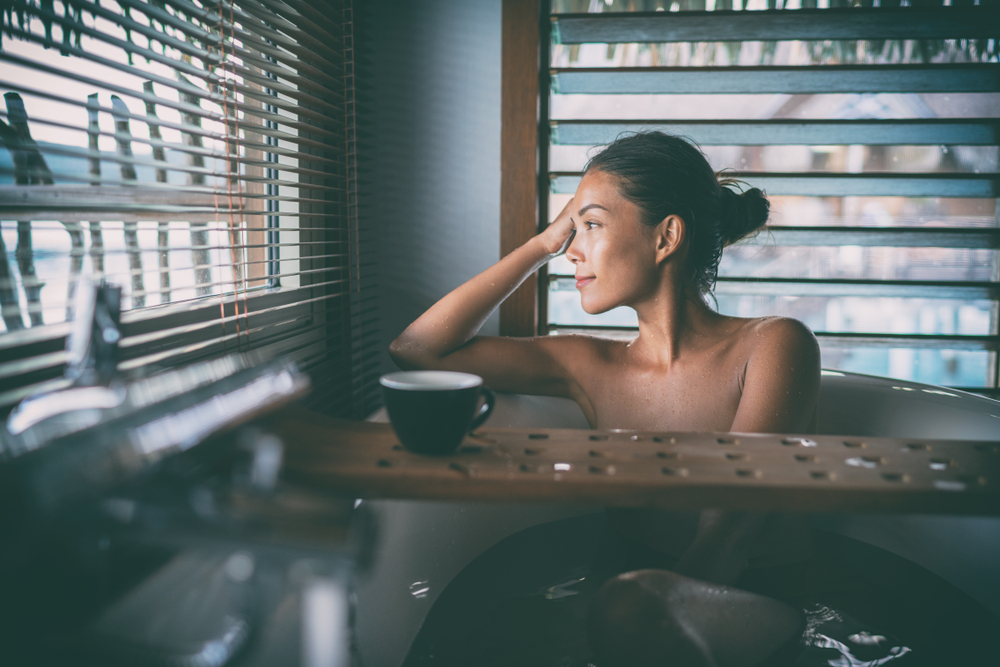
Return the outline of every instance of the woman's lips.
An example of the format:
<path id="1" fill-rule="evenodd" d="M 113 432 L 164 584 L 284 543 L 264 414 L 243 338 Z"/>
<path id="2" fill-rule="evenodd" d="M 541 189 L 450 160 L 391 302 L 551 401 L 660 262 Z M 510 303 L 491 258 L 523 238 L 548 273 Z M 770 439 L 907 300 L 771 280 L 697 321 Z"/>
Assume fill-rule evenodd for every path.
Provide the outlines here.
<path id="1" fill-rule="evenodd" d="M 580 289 L 585 286 L 592 282 L 596 277 L 591 276 L 589 277 L 576 277 L 576 288 Z"/>

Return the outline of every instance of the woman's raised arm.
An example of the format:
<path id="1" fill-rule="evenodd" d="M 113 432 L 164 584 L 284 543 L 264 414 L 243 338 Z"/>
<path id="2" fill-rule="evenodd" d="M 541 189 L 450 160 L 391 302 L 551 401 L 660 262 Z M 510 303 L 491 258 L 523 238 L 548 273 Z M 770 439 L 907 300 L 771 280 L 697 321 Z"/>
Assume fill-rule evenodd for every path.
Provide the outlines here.
<path id="1" fill-rule="evenodd" d="M 546 337 L 531 338 L 477 337 L 478 331 L 488 317 L 526 278 L 551 259 L 566 250 L 574 236 L 574 224 L 570 214 L 571 201 L 553 223 L 543 231 L 487 270 L 450 292 L 416 320 L 390 346 L 390 357 L 403 369 L 457 370 L 481 375 L 491 387 L 504 391 L 518 391 L 529 393 L 568 395 L 567 374 L 559 358 L 560 342 Z"/>

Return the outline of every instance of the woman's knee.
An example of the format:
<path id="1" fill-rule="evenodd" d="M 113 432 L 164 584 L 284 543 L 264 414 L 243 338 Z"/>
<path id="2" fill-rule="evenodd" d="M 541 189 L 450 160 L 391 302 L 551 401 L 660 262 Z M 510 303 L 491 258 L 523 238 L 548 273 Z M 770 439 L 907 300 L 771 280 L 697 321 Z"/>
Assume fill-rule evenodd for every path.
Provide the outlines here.
<path id="1" fill-rule="evenodd" d="M 677 591 L 685 585 L 687 578 L 668 571 L 646 570 L 618 575 L 604 584 L 596 596 L 589 618 L 589 637 L 600 667 L 612 667 L 616 665 L 689 665 L 701 667 L 714 664 L 711 653 L 703 640 L 688 624 Z"/>

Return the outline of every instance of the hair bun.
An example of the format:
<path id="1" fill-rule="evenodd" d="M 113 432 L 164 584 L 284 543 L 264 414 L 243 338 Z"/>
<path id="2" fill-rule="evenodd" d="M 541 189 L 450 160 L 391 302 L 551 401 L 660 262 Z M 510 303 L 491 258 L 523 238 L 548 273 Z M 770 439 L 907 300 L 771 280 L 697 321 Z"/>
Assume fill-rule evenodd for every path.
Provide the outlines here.
<path id="1" fill-rule="evenodd" d="M 761 229 L 768 220 L 770 204 L 763 191 L 757 188 L 752 188 L 741 193 L 734 191 L 725 183 L 722 187 L 722 208 L 720 224 L 720 231 L 724 245 L 730 245 Z"/>

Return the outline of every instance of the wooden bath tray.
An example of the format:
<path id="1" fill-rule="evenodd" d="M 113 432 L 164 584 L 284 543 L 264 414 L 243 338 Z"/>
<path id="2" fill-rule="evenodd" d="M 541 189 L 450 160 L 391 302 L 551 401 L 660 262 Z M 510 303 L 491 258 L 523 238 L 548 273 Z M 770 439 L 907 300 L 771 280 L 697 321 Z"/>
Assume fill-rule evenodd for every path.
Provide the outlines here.
<path id="1" fill-rule="evenodd" d="M 403 450 L 389 424 L 347 422 L 293 409 L 275 415 L 267 426 L 283 438 L 286 446 L 285 480 L 353 497 L 544 502 L 693 509 L 712 508 L 804 512 L 896 512 L 1000 515 L 1000 441 L 982 442 L 855 437 L 625 432 L 554 429 L 483 428 L 467 438 L 457 454 L 441 457 L 422 456 Z"/>

